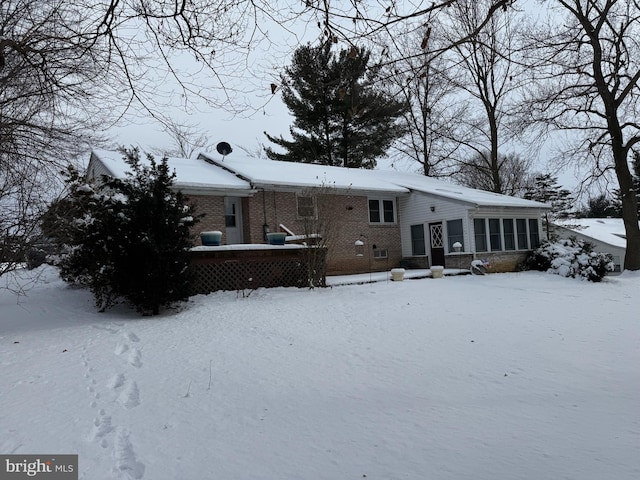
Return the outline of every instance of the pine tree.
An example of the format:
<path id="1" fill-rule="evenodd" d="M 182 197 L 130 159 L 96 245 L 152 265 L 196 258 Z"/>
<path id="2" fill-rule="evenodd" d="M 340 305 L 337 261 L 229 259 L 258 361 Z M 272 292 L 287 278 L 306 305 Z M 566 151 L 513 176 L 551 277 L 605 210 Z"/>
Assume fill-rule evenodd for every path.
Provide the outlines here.
<path id="1" fill-rule="evenodd" d="M 406 109 L 406 104 L 395 100 L 378 86 L 375 77 L 376 69 L 369 67 L 370 52 L 365 49 L 340 50 L 337 55 L 332 52 L 330 42 L 317 46 L 305 45 L 296 50 L 291 64 L 282 76 L 282 99 L 295 119 L 290 131 L 292 140 L 274 137 L 265 132 L 268 139 L 284 149 L 286 153 L 278 153 L 271 148 L 266 148 L 267 155 L 270 159 L 357 168 L 375 168 L 376 159 L 384 155 L 393 142 L 405 132 L 398 120 Z"/>
<path id="2" fill-rule="evenodd" d="M 542 174 L 535 177 L 534 185 L 528 189 L 524 196 L 527 199 L 550 204 L 551 208 L 551 216 L 554 218 L 565 218 L 569 217 L 573 208 L 574 199 L 570 191 L 563 188 L 557 183 L 558 179 L 550 174 Z"/>
<path id="3" fill-rule="evenodd" d="M 610 217 L 617 218 L 621 218 L 621 202 L 617 202 L 611 199 L 604 193 L 589 199 L 587 207 L 585 210 L 579 213 L 579 217 L 590 218 L 606 218 Z"/>
<path id="4" fill-rule="evenodd" d="M 60 263 L 61 275 L 66 281 L 86 286 L 92 291 L 98 307 L 103 310 L 112 306 L 117 299 L 123 298 L 145 314 L 158 314 L 161 307 L 187 298 L 190 292 L 190 282 L 188 250 L 193 244 L 189 228 L 198 221 L 191 206 L 181 193 L 172 190 L 175 173 L 170 173 L 166 158 L 157 163 L 151 155 L 147 156 L 147 164 L 142 163 L 137 150 L 125 152 L 132 172 L 124 179 L 106 177 L 100 186 L 85 184 L 77 174 L 70 177 L 70 196 L 52 210 L 44 226 L 47 233 L 68 245 L 69 250 Z"/>

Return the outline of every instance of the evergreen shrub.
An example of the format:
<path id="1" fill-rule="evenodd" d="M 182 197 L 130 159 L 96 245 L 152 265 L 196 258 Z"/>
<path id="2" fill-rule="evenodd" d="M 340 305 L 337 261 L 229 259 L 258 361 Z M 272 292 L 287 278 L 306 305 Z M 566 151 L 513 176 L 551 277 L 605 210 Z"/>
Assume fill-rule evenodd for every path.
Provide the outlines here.
<path id="1" fill-rule="evenodd" d="M 566 277 L 579 278 L 595 282 L 601 281 L 608 271 L 613 271 L 614 267 L 612 256 L 607 253 L 595 252 L 593 244 L 572 237 L 568 239 L 563 239 L 550 242 L 546 240 L 530 254 L 525 263 L 525 269 L 532 270 L 545 271 Z"/>
<path id="2" fill-rule="evenodd" d="M 199 219 L 194 213 L 194 208 L 180 192 L 172 189 L 175 173 L 170 173 L 166 157 L 158 163 L 148 154 L 145 162 L 141 161 L 137 150 L 124 152 L 131 171 L 123 180 L 105 176 L 99 184 L 88 183 L 74 171 L 69 176 L 69 196 L 53 205 L 43 225 L 49 236 L 57 239 L 66 248 L 58 263 L 64 281 L 89 288 L 93 294 L 98 308 L 104 311 L 120 299 L 127 301 L 143 314 L 158 314 L 161 306 L 166 306 L 187 299 L 191 289 L 188 251 L 193 245 L 190 229 Z"/>

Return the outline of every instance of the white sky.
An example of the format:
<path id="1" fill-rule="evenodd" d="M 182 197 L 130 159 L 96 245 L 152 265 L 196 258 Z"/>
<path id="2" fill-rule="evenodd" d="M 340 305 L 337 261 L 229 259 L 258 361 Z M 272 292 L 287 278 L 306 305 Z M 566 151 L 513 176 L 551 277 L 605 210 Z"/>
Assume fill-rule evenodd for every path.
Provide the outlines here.
<path id="1" fill-rule="evenodd" d="M 196 125 L 199 130 L 206 134 L 212 147 L 222 141 L 229 143 L 237 153 L 243 149 L 252 156 L 258 155 L 264 145 L 271 145 L 263 133 L 290 138 L 289 129 L 293 120 L 282 100 L 279 91 L 271 96 L 270 87 L 271 82 L 278 83 L 278 72 L 281 67 L 289 64 L 290 54 L 296 47 L 309 41 L 313 42 L 317 39 L 319 31 L 317 26 L 302 22 L 292 33 L 291 28 L 285 29 L 274 24 L 270 32 L 270 39 L 280 46 L 271 45 L 260 45 L 248 59 L 247 78 L 242 85 L 250 92 L 241 98 L 251 106 L 241 115 L 234 115 L 225 110 L 209 108 L 202 102 L 198 103 L 199 112 L 192 108 L 185 111 L 177 107 L 169 108 L 164 112 L 172 111 L 171 116 L 181 123 Z M 134 123 L 124 126 L 111 128 L 108 133 L 117 145 L 138 146 L 143 150 L 164 149 L 172 148 L 172 141 L 170 136 L 162 131 L 161 124 L 142 111 L 137 115 L 131 111 L 129 116 L 137 117 Z M 414 171 L 420 167 L 411 161 L 393 161 L 386 159 L 380 159 L 377 167 L 385 169 L 392 168 L 404 171 Z M 553 149 L 550 143 L 538 149 L 537 170 L 546 170 L 548 161 L 553 155 Z M 559 182 L 572 190 L 577 183 L 576 172 L 564 171 L 559 176 Z M 517 4 L 530 10 L 530 5 L 534 5 L 533 12 L 540 13 L 540 5 L 533 0 L 523 0 Z M 187 62 L 182 66 L 186 74 L 191 75 L 195 66 Z M 158 97 L 166 96 L 171 89 L 163 84 L 162 93 L 160 87 Z M 282 41 L 276 41 L 279 35 Z"/>

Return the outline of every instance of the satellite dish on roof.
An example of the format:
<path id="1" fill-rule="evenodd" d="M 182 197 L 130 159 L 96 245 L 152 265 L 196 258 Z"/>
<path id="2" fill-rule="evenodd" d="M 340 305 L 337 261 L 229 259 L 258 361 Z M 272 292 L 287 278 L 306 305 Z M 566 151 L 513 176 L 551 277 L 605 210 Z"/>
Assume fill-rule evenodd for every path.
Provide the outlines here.
<path id="1" fill-rule="evenodd" d="M 228 142 L 221 142 L 217 144 L 216 148 L 218 153 L 222 155 L 224 157 L 232 152 L 232 149 Z"/>

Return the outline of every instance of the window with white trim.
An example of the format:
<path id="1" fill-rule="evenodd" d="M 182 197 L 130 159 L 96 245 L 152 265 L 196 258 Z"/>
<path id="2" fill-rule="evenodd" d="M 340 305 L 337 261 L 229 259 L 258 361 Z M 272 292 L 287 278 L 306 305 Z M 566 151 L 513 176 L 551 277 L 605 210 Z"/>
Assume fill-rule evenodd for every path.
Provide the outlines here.
<path id="1" fill-rule="evenodd" d="M 530 249 L 537 249 L 540 245 L 540 240 L 539 227 L 537 219 L 529 219 L 529 227 Z"/>
<path id="2" fill-rule="evenodd" d="M 368 203 L 369 211 L 369 223 L 388 224 L 392 224 L 396 222 L 396 214 L 395 201 L 391 199 L 369 199 Z"/>
<path id="3" fill-rule="evenodd" d="M 540 244 L 540 235 L 539 222 L 537 218 L 519 218 L 515 219 L 509 218 L 475 218 L 473 222 L 474 228 L 475 252 L 528 250 L 537 248 Z"/>
<path id="4" fill-rule="evenodd" d="M 527 250 L 528 248 L 527 219 L 516 219 L 517 235 L 517 246 L 519 250 Z"/>
<path id="5" fill-rule="evenodd" d="M 464 246 L 463 223 L 461 218 L 456 220 L 451 220 L 447 221 L 447 228 L 448 248 L 450 253 L 456 251 L 453 246 L 457 242 Z M 464 247 L 462 247 L 460 251 L 464 251 Z"/>
<path id="6" fill-rule="evenodd" d="M 474 228 L 476 251 L 479 252 L 484 252 L 488 251 L 486 223 L 486 219 L 482 218 L 475 218 L 474 221 Z"/>
<path id="7" fill-rule="evenodd" d="M 412 256 L 422 256 L 426 255 L 425 234 L 424 224 L 418 224 L 410 226 L 411 232 Z"/>
<path id="8" fill-rule="evenodd" d="M 489 228 L 489 233 L 490 245 L 491 251 L 502 251 L 502 242 L 500 224 L 500 220 L 496 218 L 488 218 Z"/>
<path id="9" fill-rule="evenodd" d="M 503 219 L 503 224 L 504 246 L 505 250 L 516 250 L 515 242 L 514 219 Z"/>

